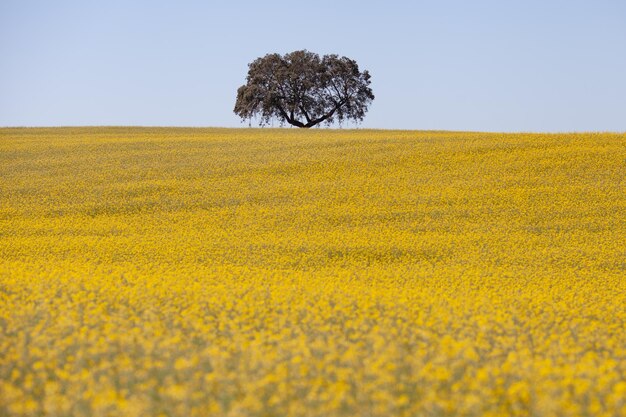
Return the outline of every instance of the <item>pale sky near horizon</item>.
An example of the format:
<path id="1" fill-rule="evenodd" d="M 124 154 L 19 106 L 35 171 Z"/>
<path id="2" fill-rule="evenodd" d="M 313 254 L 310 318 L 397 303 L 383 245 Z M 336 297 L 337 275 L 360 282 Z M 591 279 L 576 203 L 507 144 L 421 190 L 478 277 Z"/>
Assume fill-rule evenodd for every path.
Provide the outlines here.
<path id="1" fill-rule="evenodd" d="M 366 128 L 496 131 L 626 131 L 626 0 L 432 1 L 224 1 L 138 1 L 0 0 L 0 126 L 136 125 L 149 126 L 244 126 L 232 111 L 238 87 L 244 83 L 249 61 L 271 52 L 285 53 L 304 48 L 321 54 L 334 53 L 352 58 L 372 74 L 372 88 L 376 97 L 361 127 Z"/>

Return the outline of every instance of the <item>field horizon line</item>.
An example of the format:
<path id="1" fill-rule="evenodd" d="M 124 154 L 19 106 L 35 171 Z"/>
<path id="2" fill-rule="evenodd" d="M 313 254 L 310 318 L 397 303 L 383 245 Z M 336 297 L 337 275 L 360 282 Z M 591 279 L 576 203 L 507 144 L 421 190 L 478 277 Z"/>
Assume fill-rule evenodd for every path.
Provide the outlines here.
<path id="1" fill-rule="evenodd" d="M 465 130 L 443 129 L 414 129 L 392 128 L 358 128 L 319 127 L 308 129 L 303 129 L 286 126 L 284 127 L 264 127 L 256 126 L 252 127 L 196 126 L 169 125 L 69 125 L 47 126 L 30 126 L 21 125 L 17 126 L 0 126 L 0 130 L 8 130 L 65 129 L 129 129 L 133 130 L 146 129 L 168 130 L 166 129 L 189 130 L 230 130 L 253 131 L 282 131 L 307 132 L 320 131 L 335 132 L 356 131 L 365 132 L 369 131 L 380 132 L 384 131 L 395 132 L 433 133 L 486 134 L 498 134 L 509 135 L 530 134 L 553 135 L 584 134 L 608 134 L 621 135 L 626 134 L 626 130 L 622 131 L 601 130 L 579 131 L 526 131 L 522 130 L 516 131 Z"/>

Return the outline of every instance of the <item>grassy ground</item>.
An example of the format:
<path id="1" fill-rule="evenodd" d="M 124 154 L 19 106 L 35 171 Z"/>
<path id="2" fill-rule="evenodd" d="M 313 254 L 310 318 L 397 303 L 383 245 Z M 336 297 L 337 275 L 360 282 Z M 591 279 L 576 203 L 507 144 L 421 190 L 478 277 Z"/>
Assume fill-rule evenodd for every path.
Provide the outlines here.
<path id="1" fill-rule="evenodd" d="M 561 135 L 349 130 L 116 128 L 57 128 L 53 129 L 0 129 L 0 414 L 45 416 L 206 416 L 460 416 L 512 415 L 565 416 L 618 416 L 626 414 L 626 250 L 626 134 L 565 134 Z"/>

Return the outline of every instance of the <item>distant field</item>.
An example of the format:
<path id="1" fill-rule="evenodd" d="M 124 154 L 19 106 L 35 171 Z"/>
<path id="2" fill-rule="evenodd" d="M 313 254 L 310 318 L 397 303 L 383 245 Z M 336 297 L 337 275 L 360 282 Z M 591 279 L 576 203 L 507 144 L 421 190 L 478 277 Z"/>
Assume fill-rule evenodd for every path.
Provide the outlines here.
<path id="1" fill-rule="evenodd" d="M 88 128 L 15 129 L 0 129 L 0 415 L 17 416 L 556 416 L 625 416 L 626 408 L 626 134 L 504 134 L 367 130 Z"/>

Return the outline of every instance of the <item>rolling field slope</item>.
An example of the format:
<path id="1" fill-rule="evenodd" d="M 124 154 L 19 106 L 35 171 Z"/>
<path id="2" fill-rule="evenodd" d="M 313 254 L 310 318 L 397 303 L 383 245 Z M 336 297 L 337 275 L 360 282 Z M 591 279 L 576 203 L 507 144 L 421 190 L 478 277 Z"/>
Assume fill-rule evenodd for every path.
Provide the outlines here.
<path id="1" fill-rule="evenodd" d="M 626 410 L 626 134 L 513 134 L 356 130 L 116 128 L 0 129 L 0 416 L 494 416 L 624 416 Z"/>

